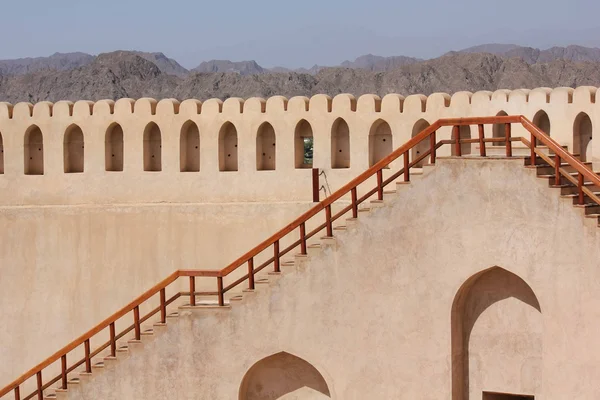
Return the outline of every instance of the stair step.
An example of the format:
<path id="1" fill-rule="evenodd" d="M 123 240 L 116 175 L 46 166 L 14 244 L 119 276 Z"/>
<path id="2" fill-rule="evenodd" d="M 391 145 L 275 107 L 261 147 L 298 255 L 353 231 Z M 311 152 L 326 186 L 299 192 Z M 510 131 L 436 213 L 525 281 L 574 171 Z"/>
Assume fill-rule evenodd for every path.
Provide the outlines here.
<path id="1" fill-rule="evenodd" d="M 255 284 L 267 284 L 269 283 L 269 279 L 267 278 L 260 278 L 255 280 Z"/>
<path id="2" fill-rule="evenodd" d="M 295 261 L 291 260 L 287 261 L 285 261 L 281 263 L 281 266 L 293 266 L 295 265 Z"/>
<path id="3" fill-rule="evenodd" d="M 116 351 L 119 352 L 129 352 L 129 347 L 127 345 L 123 345 L 123 346 L 118 347 Z"/>
<path id="4" fill-rule="evenodd" d="M 154 330 L 152 329 L 148 329 L 141 332 L 142 337 L 143 336 L 149 336 L 154 335 Z"/>
<path id="5" fill-rule="evenodd" d="M 98 362 L 92 365 L 92 368 L 95 368 L 100 369 L 105 367 L 105 365 L 103 361 L 99 362 Z"/>
<path id="6" fill-rule="evenodd" d="M 342 226 L 337 226 L 333 228 L 333 230 L 342 231 L 343 231 L 347 230 L 347 226 L 340 225 Z"/>

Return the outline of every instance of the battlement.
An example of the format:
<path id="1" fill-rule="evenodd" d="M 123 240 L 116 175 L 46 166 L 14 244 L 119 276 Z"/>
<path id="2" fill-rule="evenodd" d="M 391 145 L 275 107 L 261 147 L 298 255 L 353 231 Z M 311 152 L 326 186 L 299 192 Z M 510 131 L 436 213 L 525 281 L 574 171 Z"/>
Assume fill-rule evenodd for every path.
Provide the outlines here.
<path id="1" fill-rule="evenodd" d="M 600 147 L 592 143 L 594 127 L 600 126 L 600 104 L 595 103 L 598 89 L 594 87 L 547 88 L 469 92 L 435 93 L 429 96 L 388 94 L 382 98 L 375 95 L 363 95 L 357 98 L 349 94 L 341 94 L 332 98 L 321 94 L 310 97 L 239 98 L 179 101 L 172 99 L 155 100 L 150 98 L 71 102 L 67 101 L 11 104 L 0 102 L 0 188 L 0 205 L 174 202 L 260 201 L 265 199 L 283 201 L 309 200 L 311 176 L 307 169 L 313 167 L 326 171 L 332 190 L 389 153 L 395 144 L 403 143 L 430 123 L 440 118 L 516 114 L 528 117 L 562 144 L 576 152 L 585 150 L 588 160 L 600 163 Z M 304 140 L 313 141 L 313 159 L 304 159 Z M 450 138 L 450 128 L 438 131 L 439 138 Z M 486 136 L 501 135 L 494 128 L 485 131 Z M 467 132 L 460 135 L 476 137 L 477 131 Z M 517 126 L 514 135 L 526 134 Z"/>

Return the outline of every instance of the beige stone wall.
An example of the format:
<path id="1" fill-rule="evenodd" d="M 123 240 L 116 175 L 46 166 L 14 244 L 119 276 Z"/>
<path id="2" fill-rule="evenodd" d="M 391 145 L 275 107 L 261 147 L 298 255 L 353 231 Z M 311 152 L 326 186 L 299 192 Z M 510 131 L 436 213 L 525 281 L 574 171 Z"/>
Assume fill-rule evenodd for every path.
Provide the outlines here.
<path id="1" fill-rule="evenodd" d="M 473 400 L 482 398 L 481 391 L 535 395 L 535 400 L 598 399 L 600 391 L 596 383 L 600 377 L 597 360 L 600 293 L 600 235 L 595 221 L 586 218 L 518 161 L 440 160 L 435 170 L 399 193 L 389 206 L 361 218 L 357 227 L 338 236 L 338 248 L 323 252 L 301 268 L 288 271 L 268 288 L 263 287 L 227 312 L 188 311 L 163 334 L 145 343 L 144 347 L 71 394 L 70 399 L 97 397 L 105 399 L 139 398 L 238 399 L 241 384 L 251 367 L 264 358 L 284 351 L 310 363 L 325 380 L 332 399 L 466 399 L 452 396 L 454 386 L 465 386 L 464 379 L 454 383 L 453 332 L 458 324 L 452 314 L 456 304 L 462 304 L 463 327 L 473 326 L 471 336 L 463 336 L 470 366 L 468 390 Z"/>
<path id="2" fill-rule="evenodd" d="M 600 164 L 600 147 L 594 142 L 587 146 L 591 131 L 600 124 L 600 104 L 596 103 L 596 88 L 580 87 L 574 90 L 567 88 L 482 92 L 403 96 L 390 94 L 381 99 L 373 95 L 364 95 L 357 99 L 344 93 L 332 99 L 324 95 L 286 99 L 278 96 L 265 100 L 261 98 L 196 101 L 138 99 L 121 99 L 117 101 L 37 103 L 0 104 L 0 132 L 4 151 L 3 174 L 0 178 L 0 205 L 184 202 L 261 201 L 311 200 L 310 170 L 300 168 L 296 151 L 302 145 L 297 136 L 310 132 L 314 138 L 314 166 L 326 171 L 332 191 L 347 182 L 392 148 L 396 148 L 425 126 L 440 118 L 496 115 L 500 113 L 522 114 L 549 130 L 554 138 L 573 149 L 587 148 L 588 157 Z M 24 175 L 26 160 L 35 173 L 43 165 L 43 176 Z M 43 161 L 39 159 L 40 145 L 32 131 L 40 132 L 43 139 Z M 438 135 L 440 139 L 449 137 L 451 128 L 443 128 Z M 515 127 L 514 135 L 525 135 L 523 128 Z M 461 136 L 477 135 L 474 127 Z M 486 136 L 493 136 L 493 127 L 486 127 Z M 447 146 L 439 154 L 450 154 Z"/>

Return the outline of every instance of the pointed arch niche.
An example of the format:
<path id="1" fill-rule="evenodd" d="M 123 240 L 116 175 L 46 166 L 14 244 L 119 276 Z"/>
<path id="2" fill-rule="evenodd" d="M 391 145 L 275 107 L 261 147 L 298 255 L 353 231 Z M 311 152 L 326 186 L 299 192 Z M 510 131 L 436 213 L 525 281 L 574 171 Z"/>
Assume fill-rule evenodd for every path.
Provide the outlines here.
<path id="1" fill-rule="evenodd" d="M 286 352 L 281 352 L 260 360 L 250 368 L 244 377 L 240 386 L 239 400 L 274 400 L 286 398 L 297 399 L 325 400 L 331 398 L 328 386 L 324 378 L 314 366 L 302 359 Z"/>
<path id="2" fill-rule="evenodd" d="M 44 154 L 43 135 L 39 127 L 34 125 L 28 128 L 24 136 L 24 173 L 27 175 L 44 175 Z"/>
<path id="3" fill-rule="evenodd" d="M 494 124 L 492 130 L 492 137 L 495 138 L 504 138 L 505 136 L 505 124 Z M 505 146 L 505 143 L 501 142 L 493 142 L 492 146 Z M 496 114 L 496 116 L 506 116 L 508 115 L 505 111 L 501 111 Z"/>
<path id="4" fill-rule="evenodd" d="M 105 134 L 105 171 L 123 171 L 124 159 L 124 146 L 123 129 L 119 124 L 115 123 L 110 125 Z"/>
<path id="5" fill-rule="evenodd" d="M 295 168 L 299 169 L 302 168 L 312 168 L 313 164 L 313 152 L 314 146 L 313 131 L 309 122 L 303 119 L 296 126 L 294 137 L 295 161 Z"/>
<path id="6" fill-rule="evenodd" d="M 471 139 L 471 126 L 459 126 L 459 135 L 460 139 Z M 471 143 L 461 143 L 461 155 L 467 155 L 471 154 L 472 150 Z M 451 146 L 451 155 L 454 156 L 456 155 L 456 149 L 454 143 Z"/>
<path id="7" fill-rule="evenodd" d="M 4 155 L 3 138 L 1 132 L 0 134 L 0 174 L 4 174 Z"/>
<path id="8" fill-rule="evenodd" d="M 534 125 L 538 126 L 541 130 L 549 136 L 551 135 L 551 128 L 550 121 L 548 115 L 545 111 L 541 110 L 535 114 L 535 115 L 532 121 Z M 540 140 L 536 138 L 536 144 L 540 144 Z"/>
<path id="9" fill-rule="evenodd" d="M 345 120 L 339 118 L 333 123 L 331 135 L 331 167 L 335 169 L 346 168 L 350 168 L 350 146 L 349 127 Z"/>
<path id="10" fill-rule="evenodd" d="M 393 139 L 390 125 L 385 121 L 379 118 L 372 126 L 369 133 L 369 166 L 372 166 L 388 155 L 393 151 Z"/>
<path id="11" fill-rule="evenodd" d="M 451 313 L 452 379 L 452 400 L 476 400 L 483 399 L 493 400 L 522 399 L 534 394 L 541 387 L 542 333 L 541 307 L 537 298 L 530 286 L 518 276 L 500 267 L 493 267 L 471 276 L 459 289 L 454 300 Z M 502 397 L 493 397 L 502 392 Z"/>
<path id="12" fill-rule="evenodd" d="M 188 121 L 182 127 L 180 135 L 180 172 L 200 172 L 200 136 L 198 127 L 193 121 Z"/>
<path id="13" fill-rule="evenodd" d="M 580 161 L 592 161 L 592 151 L 593 129 L 590 117 L 586 113 L 582 112 L 575 118 L 573 129 L 573 154 L 580 154 Z"/>
<path id="14" fill-rule="evenodd" d="M 419 157 L 424 153 L 428 151 L 430 147 L 430 140 L 423 140 L 411 149 L 411 161 L 415 160 Z M 419 119 L 413 127 L 411 137 L 415 137 L 417 135 L 431 125 L 424 119 Z M 427 157 L 422 160 L 413 166 L 420 168 L 427 163 L 431 158 Z"/>
<path id="15" fill-rule="evenodd" d="M 144 131 L 143 140 L 144 171 L 158 172 L 162 170 L 162 162 L 161 158 L 162 154 L 162 138 L 160 129 L 156 123 L 152 122 L 146 126 Z"/>
<path id="16" fill-rule="evenodd" d="M 71 125 L 66 131 L 64 136 L 63 147 L 64 169 L 64 173 L 80 173 L 84 172 L 84 138 L 83 133 L 80 127 L 76 125 Z"/>
<path id="17" fill-rule="evenodd" d="M 256 140 L 256 168 L 258 171 L 269 170 L 275 170 L 276 166 L 276 135 L 273 127 L 269 122 L 264 122 L 258 129 Z"/>
<path id="18" fill-rule="evenodd" d="M 238 137 L 236 128 L 232 123 L 226 122 L 221 128 L 219 134 L 219 171 L 238 171 Z"/>

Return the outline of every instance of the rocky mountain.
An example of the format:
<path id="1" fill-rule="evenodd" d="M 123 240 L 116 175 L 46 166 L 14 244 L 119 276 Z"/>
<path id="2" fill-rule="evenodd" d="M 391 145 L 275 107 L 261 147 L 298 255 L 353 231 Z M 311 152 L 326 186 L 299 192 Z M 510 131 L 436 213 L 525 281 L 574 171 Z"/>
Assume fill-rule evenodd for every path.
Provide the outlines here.
<path id="1" fill-rule="evenodd" d="M 20 75 L 28 73 L 46 70 L 53 70 L 62 71 L 69 70 L 90 64 L 94 60 L 94 56 L 83 53 L 78 52 L 74 53 L 56 53 L 48 57 L 24 58 L 9 60 L 0 60 L 0 75 Z"/>
<path id="2" fill-rule="evenodd" d="M 131 53 L 138 55 L 153 63 L 164 73 L 168 74 L 182 77 L 188 74 L 190 72 L 178 63 L 178 62 L 171 58 L 166 57 L 163 53 L 159 52 L 152 52 L 154 53 L 145 52 L 131 51 Z"/>
<path id="3" fill-rule="evenodd" d="M 399 93 L 405 95 L 417 93 L 428 94 L 439 91 L 451 93 L 462 90 L 472 91 L 522 88 L 591 85 L 600 86 L 600 62 L 577 62 L 561 59 L 546 63 L 531 64 L 519 58 L 508 58 L 486 53 L 456 53 L 430 60 L 410 63 L 387 72 L 378 72 L 357 68 L 323 68 L 315 75 L 293 72 L 246 74 L 235 72 L 193 72 L 181 77 L 165 73 L 153 62 L 131 52 L 115 52 L 100 55 L 89 64 L 69 70 L 43 70 L 22 75 L 0 76 L 0 101 L 16 102 L 27 101 L 89 100 L 149 97 L 159 98 L 197 99 L 240 97 L 283 95 L 289 97 L 299 95 L 310 96 L 319 93 L 334 95 L 345 92 L 357 95 L 375 93 L 382 96 L 388 93 Z"/>
<path id="4" fill-rule="evenodd" d="M 591 61 L 594 62 L 600 62 L 600 48 L 592 48 L 574 45 L 563 47 L 553 47 L 545 50 L 529 47 L 525 47 L 512 44 L 486 44 L 461 50 L 457 53 L 489 53 L 509 58 L 515 57 L 520 58 L 529 64 L 544 63 L 549 63 L 558 60 L 563 60 L 579 62 Z M 457 52 L 451 52 L 448 54 L 453 54 Z"/>
<path id="5" fill-rule="evenodd" d="M 369 55 L 364 55 L 357 58 L 353 61 L 344 61 L 340 66 L 345 68 L 362 69 L 378 72 L 390 71 L 402 66 L 416 63 L 424 60 L 411 57 L 401 56 L 384 57 L 367 54 Z"/>
<path id="6" fill-rule="evenodd" d="M 254 61 L 255 60 L 247 61 L 234 62 L 227 60 L 210 60 L 212 61 L 203 62 L 198 66 L 192 70 L 193 72 L 206 73 L 237 73 L 241 75 L 247 75 L 260 74 L 268 72 Z"/>

